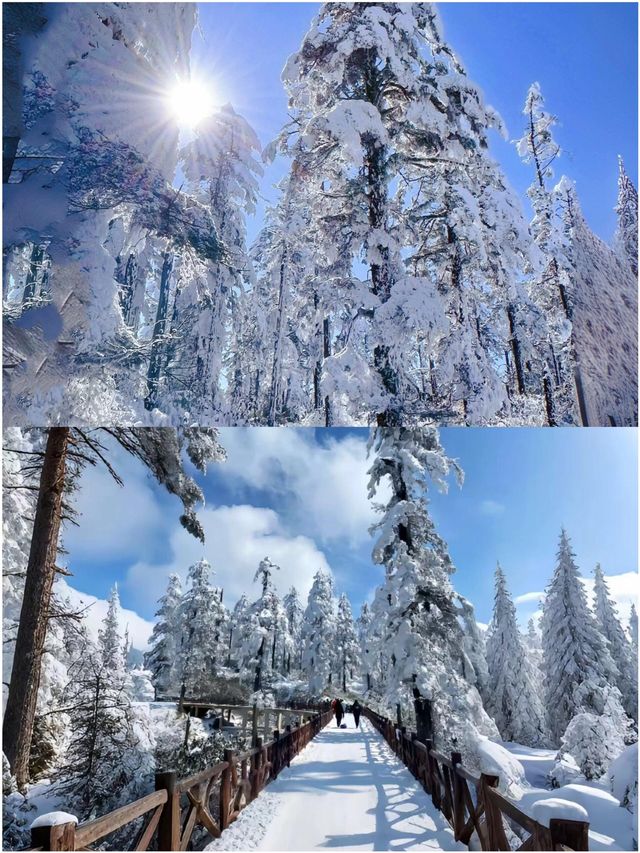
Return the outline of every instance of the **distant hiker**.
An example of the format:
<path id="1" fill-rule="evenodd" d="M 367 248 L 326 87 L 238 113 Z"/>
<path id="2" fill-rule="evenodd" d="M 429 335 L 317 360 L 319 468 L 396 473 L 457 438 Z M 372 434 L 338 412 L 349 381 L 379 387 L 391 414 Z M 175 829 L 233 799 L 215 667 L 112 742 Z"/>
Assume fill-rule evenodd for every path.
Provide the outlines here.
<path id="1" fill-rule="evenodd" d="M 353 715 L 355 723 L 356 728 L 360 728 L 359 727 L 360 718 L 362 709 L 357 699 L 355 700 L 351 707 L 351 711 Z"/>
<path id="2" fill-rule="evenodd" d="M 340 727 L 344 714 L 344 709 L 339 698 L 334 699 L 333 708 L 336 720 L 337 727 Z"/>

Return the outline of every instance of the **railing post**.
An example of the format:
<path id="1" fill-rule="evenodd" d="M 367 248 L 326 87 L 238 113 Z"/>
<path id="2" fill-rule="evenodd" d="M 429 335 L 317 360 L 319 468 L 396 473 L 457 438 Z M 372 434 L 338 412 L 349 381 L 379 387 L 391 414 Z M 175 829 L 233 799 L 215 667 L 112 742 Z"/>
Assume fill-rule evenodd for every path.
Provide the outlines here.
<path id="1" fill-rule="evenodd" d="M 406 733 L 407 731 L 406 726 L 402 725 L 400 727 L 400 747 L 399 756 L 401 761 L 407 766 L 406 746 L 405 741 Z"/>
<path id="2" fill-rule="evenodd" d="M 574 851 L 588 851 L 589 847 L 589 823 L 585 822 L 555 818 L 551 818 L 549 822 L 549 827 L 553 850 L 568 848 Z"/>
<path id="3" fill-rule="evenodd" d="M 75 837 L 77 819 L 74 815 L 63 813 L 58 813 L 58 820 L 69 819 L 64 822 L 46 823 L 48 815 L 44 815 L 34 821 L 31 827 L 31 846 L 41 848 L 46 851 L 72 851 L 76 850 Z"/>
<path id="4" fill-rule="evenodd" d="M 281 765 L 281 750 L 280 733 L 278 729 L 273 730 L 274 745 L 273 750 L 272 773 L 272 778 L 276 778 L 279 774 Z"/>
<path id="5" fill-rule="evenodd" d="M 292 728 L 290 724 L 287 724 L 285 729 L 286 733 L 286 741 L 287 745 L 286 754 L 286 763 L 287 767 L 290 767 L 292 748 Z"/>
<path id="6" fill-rule="evenodd" d="M 452 769 L 453 819 L 454 839 L 458 841 L 465 825 L 465 807 L 464 792 L 461 779 L 457 772 L 457 766 L 462 764 L 462 756 L 460 752 L 455 751 L 451 752 Z"/>
<path id="7" fill-rule="evenodd" d="M 431 796 L 432 801 L 435 807 L 438 809 L 440 808 L 440 793 L 439 786 L 434 769 L 434 760 L 430 753 L 434 748 L 434 744 L 431 739 L 427 739 L 425 743 L 427 751 L 427 776 L 428 784 L 427 791 Z"/>
<path id="8" fill-rule="evenodd" d="M 180 849 L 180 793 L 176 790 L 178 781 L 176 770 L 157 773 L 155 777 L 155 790 L 167 790 L 168 799 L 163 807 L 158 826 L 158 851 L 174 851 Z"/>
<path id="9" fill-rule="evenodd" d="M 254 703 L 253 706 L 252 729 L 252 747 L 256 745 L 258 737 L 258 714 L 257 703 Z"/>
<path id="10" fill-rule="evenodd" d="M 262 738 L 258 737 L 256 739 L 255 747 L 258 751 L 253 758 L 254 764 L 254 772 L 252 782 L 252 799 L 256 798 L 260 792 L 261 788 L 262 762 Z"/>
<path id="11" fill-rule="evenodd" d="M 502 821 L 502 813 L 495 805 L 491 797 L 490 789 L 498 789 L 499 777 L 494 775 L 485 774 L 481 774 L 480 782 L 483 793 L 486 825 L 489 846 L 489 850 L 502 851 L 510 849 Z"/>
<path id="12" fill-rule="evenodd" d="M 227 766 L 223 771 L 221 779 L 219 800 L 220 806 L 220 826 L 221 830 L 226 829 L 229 825 L 231 798 L 231 786 L 232 766 L 235 759 L 235 754 L 233 750 L 224 749 L 224 761 L 227 762 Z"/>

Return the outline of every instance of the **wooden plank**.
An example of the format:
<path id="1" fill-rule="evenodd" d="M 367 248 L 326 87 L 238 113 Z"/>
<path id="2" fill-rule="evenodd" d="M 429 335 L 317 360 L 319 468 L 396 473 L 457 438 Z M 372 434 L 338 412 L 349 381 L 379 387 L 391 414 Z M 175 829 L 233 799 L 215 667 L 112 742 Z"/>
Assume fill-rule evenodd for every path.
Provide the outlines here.
<path id="1" fill-rule="evenodd" d="M 198 807 L 194 805 L 191 805 L 188 814 L 187 819 L 182 829 L 179 850 L 184 852 L 187 848 L 196 823 L 198 811 Z"/>
<path id="2" fill-rule="evenodd" d="M 92 821 L 81 824 L 76 828 L 76 846 L 86 846 L 135 820 L 156 807 L 167 802 L 168 795 L 166 790 L 159 790 Z"/>
<path id="3" fill-rule="evenodd" d="M 217 764 L 212 767 L 193 775 L 178 783 L 177 789 L 180 793 L 184 793 L 205 781 L 207 781 L 213 777 L 221 775 L 228 765 L 224 761 Z"/>
<path id="4" fill-rule="evenodd" d="M 489 788 L 486 793 L 494 806 L 529 832 L 533 834 L 536 822 L 531 817 L 527 815 L 515 806 L 511 801 L 507 799 L 497 791 L 495 789 Z"/>
<path id="5" fill-rule="evenodd" d="M 163 809 L 163 805 L 160 805 L 152 815 L 151 819 L 139 834 L 134 847 L 133 848 L 134 851 L 147 851 L 155 831 L 159 823 Z"/>

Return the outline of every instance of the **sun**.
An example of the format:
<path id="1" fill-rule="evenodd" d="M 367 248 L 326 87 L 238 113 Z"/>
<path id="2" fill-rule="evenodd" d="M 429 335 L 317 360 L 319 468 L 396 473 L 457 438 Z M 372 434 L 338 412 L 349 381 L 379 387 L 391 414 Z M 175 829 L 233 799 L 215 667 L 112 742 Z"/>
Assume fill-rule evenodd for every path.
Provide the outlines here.
<path id="1" fill-rule="evenodd" d="M 193 128 L 204 118 L 208 116 L 214 111 L 213 92 L 212 87 L 199 80 L 193 78 L 180 81 L 170 90 L 167 97 L 169 108 L 175 119 L 180 126 L 188 128 Z"/>

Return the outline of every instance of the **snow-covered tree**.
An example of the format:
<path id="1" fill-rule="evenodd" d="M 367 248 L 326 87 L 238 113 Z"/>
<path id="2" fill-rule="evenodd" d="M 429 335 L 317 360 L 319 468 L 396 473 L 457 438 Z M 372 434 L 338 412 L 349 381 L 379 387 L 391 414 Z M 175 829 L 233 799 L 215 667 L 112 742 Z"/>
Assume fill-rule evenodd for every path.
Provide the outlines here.
<path id="1" fill-rule="evenodd" d="M 615 721 L 605 715 L 598 715 L 588 712 L 580 712 L 572 718 L 561 740 L 560 754 L 567 753 L 573 758 L 580 770 L 588 780 L 600 779 L 607 771 L 613 760 L 621 754 L 625 747 L 625 741 Z"/>
<path id="2" fill-rule="evenodd" d="M 545 741 L 545 715 L 538 687 L 537 673 L 529 663 L 518 628 L 515 607 L 506 583 L 506 576 L 498 563 L 495 575 L 495 593 L 493 614 L 487 635 L 486 644 L 488 671 L 488 680 L 485 706 L 495 721 L 503 740 L 516 742 L 529 746 L 542 746 Z"/>
<path id="3" fill-rule="evenodd" d="M 287 645 L 288 621 L 283 605 L 277 593 L 272 580 L 273 573 L 280 568 L 267 557 L 260 562 L 253 581 L 261 584 L 261 596 L 248 607 L 244 616 L 245 626 L 240 655 L 241 659 L 241 671 L 245 680 L 253 683 L 254 692 L 260 690 L 272 683 L 277 674 L 282 674 L 285 668 L 284 658 Z"/>
<path id="4" fill-rule="evenodd" d="M 637 655 L 638 645 L 638 618 L 636 608 L 632 602 L 629 624 L 629 628 L 631 640 L 632 644 L 635 649 Z"/>
<path id="5" fill-rule="evenodd" d="M 362 606 L 360 614 L 356 622 L 356 628 L 359 645 L 359 655 L 361 663 L 361 673 L 365 691 L 371 690 L 372 685 L 371 674 L 373 659 L 373 651 L 371 647 L 371 641 L 372 613 L 368 603 L 365 601 Z"/>
<path id="6" fill-rule="evenodd" d="M 615 209 L 618 217 L 618 224 L 614 240 L 615 249 L 630 267 L 634 276 L 638 276 L 638 195 L 637 190 L 625 170 L 623 159 L 619 157 L 618 195 L 617 204 Z"/>
<path id="7" fill-rule="evenodd" d="M 355 628 L 351 606 L 348 597 L 343 592 L 338 599 L 336 626 L 336 646 L 335 671 L 338 677 L 336 682 L 341 684 L 343 691 L 346 691 L 348 682 L 352 681 L 360 664 L 360 650 Z"/>
<path id="8" fill-rule="evenodd" d="M 465 663 L 463 675 L 470 683 L 475 685 L 479 692 L 485 706 L 487 707 L 488 670 L 486 656 L 486 645 L 485 638 L 476 621 L 474 607 L 470 601 L 458 594 L 457 599 L 461 607 L 460 615 L 464 626 L 464 647 L 469 666 Z"/>
<path id="9" fill-rule="evenodd" d="M 622 703 L 627 715 L 638 721 L 638 682 L 637 661 L 634 656 L 632 646 L 627 638 L 618 618 L 617 612 L 610 595 L 607 583 L 599 563 L 595 570 L 595 582 L 594 586 L 595 604 L 595 614 L 599 629 L 609 644 L 609 651 L 618 671 L 618 675 L 616 683 L 622 697 Z"/>
<path id="10" fill-rule="evenodd" d="M 542 635 L 545 699 L 548 727 L 552 741 L 558 744 L 572 719 L 582 712 L 600 716 L 607 712 L 617 725 L 628 728 L 628 721 L 620 703 L 620 694 L 615 684 L 619 675 L 610 654 L 607 641 L 598 629 L 595 618 L 588 606 L 585 592 L 567 533 L 562 529 L 558 548 L 556 569 L 546 591 L 541 625 Z"/>
<path id="11" fill-rule="evenodd" d="M 207 560 L 201 559 L 189 568 L 187 580 L 188 587 L 181 599 L 178 614 L 178 620 L 181 630 L 181 635 L 176 664 L 178 681 L 188 698 L 206 698 L 211 689 L 211 681 L 225 661 L 225 638 L 221 631 L 226 619 L 225 609 L 220 599 L 220 592 L 210 585 L 211 567 Z"/>
<path id="12" fill-rule="evenodd" d="M 243 641 L 247 630 L 247 614 L 249 607 L 249 600 L 244 592 L 235 604 L 230 616 L 227 666 L 239 667 L 241 659 Z"/>
<path id="13" fill-rule="evenodd" d="M 437 532 L 429 511 L 427 491 L 430 484 L 445 490 L 449 474 L 455 470 L 461 478 L 459 466 L 445 454 L 436 428 L 377 428 L 372 434 L 369 447 L 374 456 L 370 472 L 369 495 L 373 497 L 379 494 L 384 483 L 390 486 L 391 495 L 378 509 L 383 516 L 373 529 L 377 534 L 372 560 L 385 568 L 384 595 L 388 601 L 383 640 L 390 664 L 384 695 L 385 704 L 394 713 L 397 702 L 402 706 L 404 717 L 411 719 L 416 695 L 430 700 L 435 739 L 440 748 L 456 747 L 469 755 L 480 734 L 497 736 L 496 727 L 484 711 L 479 693 L 464 677 L 464 636 L 455 605 L 455 594 L 449 578 L 454 569 L 445 541 Z"/>
<path id="14" fill-rule="evenodd" d="M 532 616 L 528 621 L 527 626 L 527 633 L 522 637 L 523 641 L 529 661 L 535 669 L 537 673 L 537 677 L 542 678 L 542 658 L 543 660 L 542 649 L 541 636 Z"/>
<path id="15" fill-rule="evenodd" d="M 315 575 L 308 599 L 301 630 L 304 647 L 302 662 L 302 669 L 309 683 L 309 689 L 313 696 L 319 696 L 332 682 L 332 676 L 336 654 L 336 619 L 333 580 L 331 575 L 322 570 L 318 570 Z"/>
<path id="16" fill-rule="evenodd" d="M 120 599 L 116 583 L 112 589 L 109 597 L 107 614 L 98 635 L 98 645 L 105 666 L 121 676 L 126 672 L 126 660 L 123 641 L 119 626 L 120 620 Z"/>
<path id="17" fill-rule="evenodd" d="M 297 670 L 301 669 L 303 647 L 301 638 L 302 624 L 304 617 L 304 609 L 300 600 L 298 592 L 296 588 L 292 586 L 289 591 L 284 597 L 283 604 L 287 620 L 287 639 L 288 647 L 286 651 L 286 658 L 285 662 L 287 675 L 292 669 Z"/>
<path id="18" fill-rule="evenodd" d="M 562 240 L 555 211 L 556 200 L 547 182 L 553 177 L 553 164 L 562 151 L 552 134 L 558 119 L 546 110 L 543 96 L 539 83 L 533 83 L 529 88 L 523 112 L 526 118 L 525 132 L 517 142 L 517 149 L 524 162 L 534 168 L 535 178 L 528 191 L 534 215 L 531 224 L 531 231 L 541 254 L 538 265 L 541 269 L 532 284 L 532 296 L 539 309 L 546 316 L 547 339 L 544 343 L 545 361 L 543 380 L 548 423 L 552 425 L 579 423 L 578 398 L 582 392 L 574 340 L 571 335 L 572 308 L 569 291 L 570 284 L 567 272 L 559 261 L 562 250 Z"/>
<path id="19" fill-rule="evenodd" d="M 114 648 L 111 640 L 118 635 L 113 625 L 117 597 L 112 594 L 110 610 L 103 624 L 98 648 L 88 641 L 69 668 L 69 680 L 63 695 L 65 710 L 69 717 L 69 743 L 55 773 L 57 788 L 73 812 L 82 820 L 90 819 L 142 795 L 151 783 L 153 768 L 153 747 L 147 721 L 132 704 L 128 688 L 129 678 L 123 667 L 113 666 Z"/>
<path id="20" fill-rule="evenodd" d="M 519 361 L 525 342 L 526 319 L 515 316 L 527 237 L 517 205 L 507 203 L 506 183 L 486 154 L 488 128 L 501 126 L 442 38 L 434 8 L 428 4 L 368 3 L 323 5 L 299 51 L 290 58 L 282 75 L 290 97 L 292 122 L 281 135 L 281 148 L 292 156 L 300 190 L 305 193 L 319 285 L 312 291 L 321 346 L 321 399 L 335 421 L 375 416 L 390 424 L 406 416 L 445 413 L 461 422 L 480 423 L 497 416 L 508 417 L 507 379 L 495 366 L 507 350 Z"/>
<path id="21" fill-rule="evenodd" d="M 175 665 L 180 644 L 181 630 L 179 620 L 179 613 L 182 596 L 182 586 L 180 578 L 176 573 L 170 574 L 166 591 L 160 599 L 152 634 L 150 640 L 150 649 L 145 656 L 145 667 L 152 672 L 152 679 L 156 695 L 166 694 L 171 695 L 179 693 L 180 685 L 176 679 Z"/>

